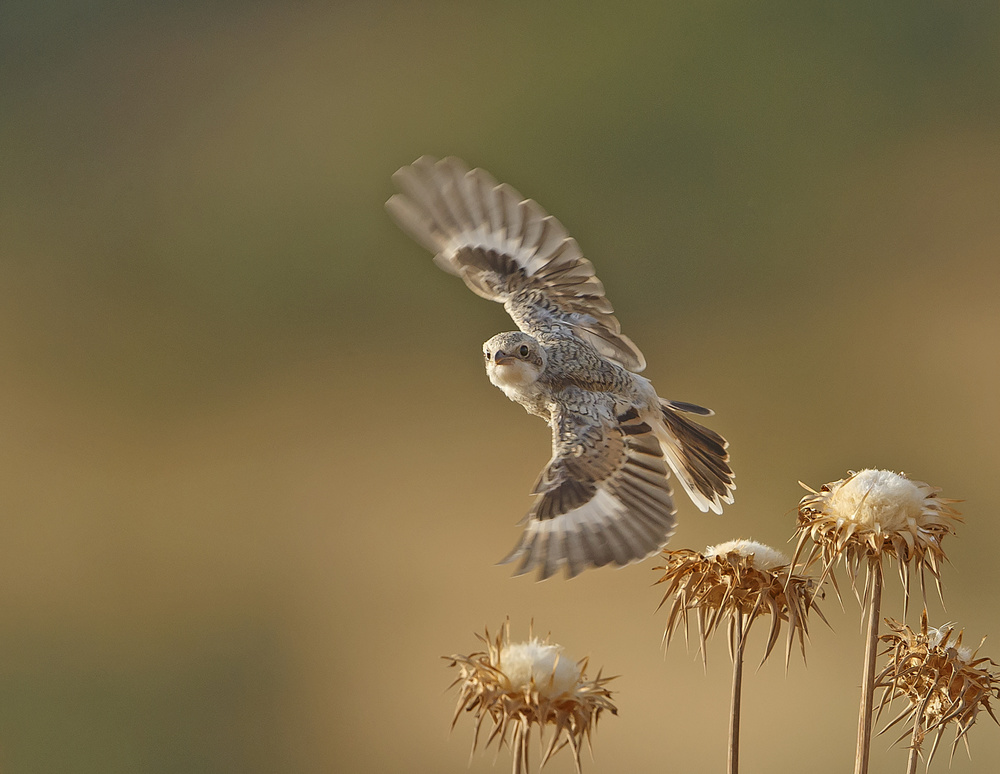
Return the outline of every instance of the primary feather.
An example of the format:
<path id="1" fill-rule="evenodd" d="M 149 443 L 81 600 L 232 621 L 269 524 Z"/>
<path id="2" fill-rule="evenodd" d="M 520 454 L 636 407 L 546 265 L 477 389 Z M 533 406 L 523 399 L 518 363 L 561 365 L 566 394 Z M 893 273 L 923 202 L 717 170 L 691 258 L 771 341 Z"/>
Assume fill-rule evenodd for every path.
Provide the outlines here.
<path id="1" fill-rule="evenodd" d="M 520 329 L 528 334 L 556 319 L 573 329 L 578 336 L 593 345 L 602 355 L 637 373 L 645 368 L 645 359 L 633 342 L 621 333 L 621 327 L 591 265 L 562 225 L 531 199 L 525 199 L 509 185 L 499 184 L 485 170 L 470 170 L 455 157 L 437 161 L 425 156 L 393 175 L 402 192 L 386 202 L 390 212 L 412 237 L 436 254 L 435 263 L 447 272 L 460 276 L 473 291 L 488 299 L 503 303 Z"/>

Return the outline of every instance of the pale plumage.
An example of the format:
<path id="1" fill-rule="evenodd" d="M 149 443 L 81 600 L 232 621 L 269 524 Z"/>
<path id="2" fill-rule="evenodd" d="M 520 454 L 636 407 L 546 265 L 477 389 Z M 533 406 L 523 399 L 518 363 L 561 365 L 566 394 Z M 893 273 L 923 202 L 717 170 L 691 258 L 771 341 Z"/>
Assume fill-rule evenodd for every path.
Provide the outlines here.
<path id="1" fill-rule="evenodd" d="M 402 192 L 390 198 L 386 207 L 403 229 L 434 253 L 437 266 L 459 277 L 478 295 L 502 303 L 521 331 L 499 334 L 483 345 L 489 379 L 509 397 L 548 422 L 553 432 L 553 455 L 534 487 L 535 500 L 520 542 L 504 561 L 521 560 L 518 575 L 539 567 L 539 576 L 546 579 L 564 565 L 571 578 L 590 565 L 625 565 L 651 555 L 668 542 L 675 525 L 668 465 L 698 508 L 720 512 L 724 503 L 732 503 L 735 486 L 724 438 L 683 415 L 712 413 L 697 405 L 661 400 L 648 380 L 637 374 L 646 366 L 642 353 L 622 331 L 595 271 L 563 226 L 534 203 L 480 169 L 470 170 L 460 160 L 423 157 L 393 175 Z"/>

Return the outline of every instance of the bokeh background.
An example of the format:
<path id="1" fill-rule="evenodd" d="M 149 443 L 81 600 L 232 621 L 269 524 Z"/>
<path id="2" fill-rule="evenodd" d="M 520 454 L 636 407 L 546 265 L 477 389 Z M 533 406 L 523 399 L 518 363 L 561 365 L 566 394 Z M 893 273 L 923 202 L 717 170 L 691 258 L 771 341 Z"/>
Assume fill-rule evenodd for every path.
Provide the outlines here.
<path id="1" fill-rule="evenodd" d="M 506 180 L 559 217 L 595 263 L 628 334 L 643 348 L 660 394 L 714 407 L 711 425 L 730 439 L 739 490 L 725 516 L 703 515 L 683 500 L 673 547 L 696 547 L 745 536 L 783 547 L 792 532 L 800 480 L 816 486 L 864 466 L 902 470 L 964 500 L 965 527 L 947 543 L 946 610 L 932 597 L 931 622 L 952 620 L 1000 654 L 996 436 L 1000 425 L 1000 5 L 987 2 L 735 2 L 368 3 L 7 0 L 0 11 L 0 772 L 425 772 L 506 770 L 509 753 L 469 755 L 471 724 L 448 731 L 454 699 L 443 655 L 477 649 L 474 633 L 511 617 L 515 637 L 534 627 L 615 675 L 620 715 L 601 720 L 588 772 L 723 770 L 730 673 L 723 637 L 710 648 L 707 674 L 681 641 L 663 655 L 654 562 L 538 584 L 494 564 L 515 542 L 534 476 L 548 458 L 548 430 L 488 385 L 479 345 L 510 321 L 433 265 L 384 215 L 392 171 L 422 154 L 456 154 Z M 743 767 L 747 772 L 845 772 L 852 763 L 862 648 L 858 603 L 824 605 L 834 631 L 815 624 L 806 668 L 795 655 L 786 674 L 778 657 L 745 679 Z M 951 771 L 992 772 L 1000 766 L 1000 731 L 985 714 Z M 878 739 L 872 770 L 903 770 L 906 752 Z M 898 583 L 889 583 L 884 613 L 901 615 Z M 571 756 L 559 755 L 549 770 L 571 772 Z"/>

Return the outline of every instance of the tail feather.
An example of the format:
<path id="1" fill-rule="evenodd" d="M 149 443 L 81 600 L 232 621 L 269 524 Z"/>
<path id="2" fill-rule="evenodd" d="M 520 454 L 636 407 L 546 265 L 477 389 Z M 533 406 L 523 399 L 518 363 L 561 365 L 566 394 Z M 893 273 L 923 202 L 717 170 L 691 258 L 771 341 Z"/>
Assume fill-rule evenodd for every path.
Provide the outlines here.
<path id="1" fill-rule="evenodd" d="M 695 414 L 703 416 L 713 416 L 715 412 L 710 409 L 699 405 L 681 401 L 671 400 L 665 400 L 661 399 L 662 404 L 676 411 Z"/>
<path id="2" fill-rule="evenodd" d="M 703 511 L 711 510 L 721 514 L 723 503 L 733 503 L 734 475 L 729 464 L 728 442 L 716 432 L 697 423 L 685 416 L 681 412 L 710 415 L 711 411 L 692 404 L 661 400 L 661 409 L 666 433 L 659 438 L 664 454 L 685 490 L 695 504 Z"/>

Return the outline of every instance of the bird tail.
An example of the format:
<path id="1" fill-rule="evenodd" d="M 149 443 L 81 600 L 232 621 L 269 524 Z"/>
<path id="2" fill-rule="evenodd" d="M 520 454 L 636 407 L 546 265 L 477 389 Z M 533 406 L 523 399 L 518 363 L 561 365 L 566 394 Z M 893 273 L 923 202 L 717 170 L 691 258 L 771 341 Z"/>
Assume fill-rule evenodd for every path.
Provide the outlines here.
<path id="1" fill-rule="evenodd" d="M 691 499 L 700 510 L 721 513 L 723 503 L 729 504 L 733 503 L 735 486 L 733 472 L 729 464 L 728 442 L 716 432 L 690 419 L 686 414 L 710 416 L 713 411 L 694 404 L 661 399 L 660 403 L 663 425 L 656 433 L 666 460 Z"/>

